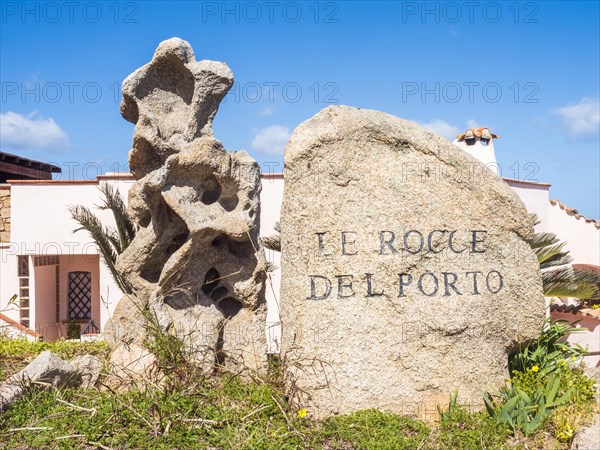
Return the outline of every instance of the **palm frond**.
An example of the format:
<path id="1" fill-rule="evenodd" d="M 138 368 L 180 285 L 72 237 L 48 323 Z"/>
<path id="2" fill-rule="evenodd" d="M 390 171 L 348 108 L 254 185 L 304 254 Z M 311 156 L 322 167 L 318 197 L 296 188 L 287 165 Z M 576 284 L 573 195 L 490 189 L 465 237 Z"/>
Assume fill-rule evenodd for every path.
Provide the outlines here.
<path id="1" fill-rule="evenodd" d="M 559 241 L 558 237 L 553 233 L 549 233 L 541 232 L 539 233 L 535 233 L 530 243 L 531 249 L 535 249 L 558 243 Z"/>
<path id="2" fill-rule="evenodd" d="M 276 234 L 271 236 L 263 237 L 265 238 L 260 238 L 260 242 L 262 246 L 266 248 L 274 251 L 281 252 L 281 238 L 280 234 L 281 230 L 280 222 L 275 222 L 274 227 Z"/>
<path id="3" fill-rule="evenodd" d="M 598 298 L 598 283 L 600 283 L 600 278 L 596 273 L 586 270 L 569 267 L 555 268 L 557 269 L 547 270 L 542 272 L 542 279 L 545 297 L 566 297 L 577 298 L 583 300 Z"/>
<path id="4" fill-rule="evenodd" d="M 556 234 L 547 232 L 535 233 L 529 243 L 539 262 L 543 284 L 544 296 L 549 297 L 569 297 L 584 300 L 598 298 L 598 288 L 600 281 L 600 276 L 593 272 L 568 266 L 573 260 L 566 248 L 567 242 L 561 241 Z M 540 223 L 537 215 L 531 213 L 530 217 L 536 226 Z"/>
<path id="5" fill-rule="evenodd" d="M 568 251 L 563 250 L 567 243 L 565 242 L 560 242 L 557 236 L 550 233 L 543 233 L 543 236 L 538 239 L 538 235 L 537 232 L 531 244 L 533 250 L 537 257 L 541 269 L 567 264 L 572 261 Z M 533 245 L 538 245 L 537 247 L 533 247 Z"/>
<path id="6" fill-rule="evenodd" d="M 267 261 L 266 264 L 266 272 L 269 273 L 275 272 L 278 268 L 279 267 L 275 264 L 271 262 Z"/>
<path id="7" fill-rule="evenodd" d="M 85 206 L 78 205 L 69 207 L 69 211 L 73 219 L 79 223 L 80 227 L 74 230 L 73 233 L 83 230 L 87 231 L 97 246 L 102 257 L 103 261 L 113 277 L 114 280 L 125 293 L 131 293 L 131 289 L 116 269 L 116 262 L 118 254 L 117 247 L 118 242 L 115 231 L 103 226 L 99 219 Z"/>
<path id="8" fill-rule="evenodd" d="M 129 245 L 135 236 L 137 230 L 135 225 L 127 213 L 127 209 L 123 200 L 119 192 L 113 185 L 104 182 L 99 188 L 103 195 L 103 203 L 97 206 L 103 210 L 111 210 L 115 220 L 120 245 L 117 250 L 120 255 Z"/>

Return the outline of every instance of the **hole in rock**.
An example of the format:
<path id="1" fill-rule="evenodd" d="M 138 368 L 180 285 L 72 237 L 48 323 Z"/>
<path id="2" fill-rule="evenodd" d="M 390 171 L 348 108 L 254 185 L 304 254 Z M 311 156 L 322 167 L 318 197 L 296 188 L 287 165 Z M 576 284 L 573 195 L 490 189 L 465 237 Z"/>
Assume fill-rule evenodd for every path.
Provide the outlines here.
<path id="1" fill-rule="evenodd" d="M 143 228 L 147 228 L 150 224 L 151 222 L 151 218 L 150 214 L 140 218 L 138 222 L 138 225 Z"/>
<path id="2" fill-rule="evenodd" d="M 190 232 L 186 230 L 185 232 L 179 234 L 173 238 L 173 242 L 169 245 L 165 251 L 165 260 L 169 259 L 171 255 L 172 255 L 179 249 L 180 249 L 187 240 Z"/>
<path id="3" fill-rule="evenodd" d="M 211 245 L 218 248 L 226 248 L 229 253 L 235 256 L 248 258 L 253 256 L 255 252 L 254 247 L 251 241 L 247 240 L 237 241 L 232 239 L 225 234 L 221 234 L 212 240 Z"/>
<path id="4" fill-rule="evenodd" d="M 205 276 L 204 282 L 201 288 L 204 293 L 208 295 L 212 291 L 214 290 L 219 283 L 218 279 L 219 275 L 218 271 L 214 268 L 210 268 L 207 272 Z"/>
<path id="5" fill-rule="evenodd" d="M 212 300 L 217 301 L 221 298 L 226 296 L 228 292 L 228 289 L 224 287 L 217 287 L 210 295 Z"/>
<path id="6" fill-rule="evenodd" d="M 226 211 L 230 212 L 234 210 L 237 206 L 239 202 L 237 195 L 233 194 L 229 195 L 225 195 L 219 199 L 219 203 Z"/>
<path id="7" fill-rule="evenodd" d="M 156 283 L 158 282 L 160 278 L 161 270 L 160 266 L 156 266 L 152 267 L 149 267 L 142 270 L 141 269 L 140 275 L 143 279 L 151 283 Z"/>
<path id="8" fill-rule="evenodd" d="M 227 242 L 228 239 L 226 235 L 222 234 L 213 239 L 213 240 L 211 243 L 212 246 L 216 247 L 220 247 L 224 246 Z"/>
<path id="9" fill-rule="evenodd" d="M 242 303 L 235 299 L 231 297 L 226 297 L 218 302 L 217 306 L 224 316 L 229 319 L 233 317 L 238 314 L 243 307 Z"/>
<path id="10" fill-rule="evenodd" d="M 230 253 L 235 256 L 247 258 L 252 256 L 255 252 L 254 248 L 252 244 L 249 240 L 241 241 L 236 241 L 228 238 L 227 244 L 227 248 Z"/>
<path id="11" fill-rule="evenodd" d="M 203 204 L 209 205 L 214 203 L 219 200 L 221 196 L 222 190 L 220 185 L 214 176 L 211 176 L 204 181 L 201 185 L 202 195 L 201 200 Z"/>

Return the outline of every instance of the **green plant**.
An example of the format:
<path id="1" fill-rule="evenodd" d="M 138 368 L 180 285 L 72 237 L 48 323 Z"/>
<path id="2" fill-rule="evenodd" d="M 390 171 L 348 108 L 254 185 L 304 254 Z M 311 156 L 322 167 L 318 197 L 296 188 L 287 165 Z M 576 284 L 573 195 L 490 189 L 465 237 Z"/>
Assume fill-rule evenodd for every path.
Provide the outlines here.
<path id="1" fill-rule="evenodd" d="M 104 262 L 119 287 L 126 293 L 133 293 L 130 286 L 116 269 L 116 259 L 131 243 L 137 231 L 137 227 L 128 215 L 124 202 L 120 194 L 112 185 L 105 183 L 99 188 L 103 196 L 103 203 L 96 207 L 102 210 L 111 210 L 116 224 L 116 228 L 104 226 L 100 220 L 88 207 L 80 205 L 69 207 L 69 211 L 73 219 L 79 223 L 80 227 L 74 230 L 73 233 L 84 230 L 89 233 L 97 246 Z"/>
<path id="2" fill-rule="evenodd" d="M 0 313 L 7 311 L 13 308 L 14 307 L 18 308 L 18 296 L 17 294 L 13 294 L 6 304 L 6 307 L 2 310 L 0 310 Z"/>
<path id="3" fill-rule="evenodd" d="M 147 310 L 143 312 L 147 320 L 145 327 L 149 337 L 144 341 L 143 345 L 155 358 L 156 368 L 163 374 L 168 377 L 175 373 L 185 371 L 188 367 L 188 359 L 185 350 L 184 342 L 173 332 L 169 330 L 163 331 L 159 324 L 155 315 Z"/>
<path id="4" fill-rule="evenodd" d="M 438 444 L 433 447 L 437 450 L 473 450 L 501 448 L 507 437 L 507 433 L 504 427 L 498 425 L 494 419 L 490 417 L 484 412 L 470 412 L 464 406 L 457 404 L 457 395 L 456 393 L 451 396 L 448 409 L 447 411 L 439 410 L 440 416 Z"/>
<path id="5" fill-rule="evenodd" d="M 281 237 L 280 235 L 281 231 L 281 227 L 279 222 L 275 222 L 274 226 L 275 234 L 271 236 L 260 238 L 260 242 L 262 246 L 266 248 L 277 252 L 281 252 Z"/>
<path id="6" fill-rule="evenodd" d="M 330 418 L 324 422 L 322 428 L 317 434 L 317 441 L 321 444 L 318 448 L 346 449 L 350 448 L 367 450 L 376 449 L 417 449 L 426 441 L 431 432 L 430 428 L 421 422 L 376 410 L 365 410 L 343 416 Z"/>
<path id="7" fill-rule="evenodd" d="M 507 425 L 513 432 L 520 429 L 528 436 L 540 428 L 550 416 L 555 407 L 566 404 L 570 401 L 573 390 L 572 386 L 565 392 L 560 393 L 561 381 L 559 376 L 552 374 L 548 376 L 545 384 L 536 384 L 536 388 L 529 393 L 519 387 L 516 383 L 512 383 L 512 388 L 501 388 L 500 393 L 501 404 L 496 404 L 488 392 L 484 396 L 484 400 L 487 411 L 499 424 Z"/>
<path id="8" fill-rule="evenodd" d="M 67 335 L 67 339 L 80 339 L 81 337 L 81 327 L 79 323 L 74 321 L 71 321 L 67 323 L 67 327 L 66 331 Z"/>
<path id="9" fill-rule="evenodd" d="M 594 382 L 584 375 L 577 363 L 587 352 L 581 346 L 561 341 L 570 334 L 579 330 L 562 321 L 551 322 L 547 321 L 540 336 L 537 340 L 510 356 L 509 363 L 511 378 L 509 387 L 502 387 L 495 400 L 489 392 L 484 395 L 484 402 L 489 415 L 499 424 L 506 426 L 513 432 L 521 429 L 526 435 L 530 435 L 540 429 L 551 416 L 554 410 L 562 406 L 577 405 L 585 408 L 594 398 Z M 565 437 L 568 430 L 563 433 Z"/>
<path id="10" fill-rule="evenodd" d="M 574 327 L 564 320 L 553 321 L 547 320 L 544 325 L 542 332 L 536 341 L 520 349 L 509 356 L 509 370 L 512 375 L 516 371 L 525 372 L 535 366 L 543 373 L 549 373 L 557 369 L 561 361 L 579 359 L 586 355 L 587 351 L 579 345 L 560 341 L 565 339 L 569 334 L 579 332 L 586 331 L 581 329 Z"/>

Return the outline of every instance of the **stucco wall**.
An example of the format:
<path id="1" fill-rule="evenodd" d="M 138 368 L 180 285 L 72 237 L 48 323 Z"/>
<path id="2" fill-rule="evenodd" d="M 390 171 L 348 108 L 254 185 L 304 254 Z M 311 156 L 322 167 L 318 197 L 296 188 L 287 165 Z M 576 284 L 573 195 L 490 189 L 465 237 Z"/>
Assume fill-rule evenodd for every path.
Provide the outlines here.
<path id="1" fill-rule="evenodd" d="M 101 204 L 102 198 L 97 182 L 72 182 L 60 183 L 36 182 L 34 183 L 16 183 L 12 185 L 12 230 L 11 241 L 0 253 L 2 268 L 0 272 L 0 302 L 4 305 L 6 301 L 5 297 L 17 292 L 16 271 L 16 255 L 24 254 L 37 255 L 62 255 L 61 262 L 61 290 L 62 302 L 61 309 L 65 315 L 61 320 L 66 320 L 66 274 L 68 270 L 82 270 L 91 263 L 94 267 L 93 281 L 95 285 L 94 304 L 93 321 L 102 328 L 112 313 L 122 293 L 103 264 L 98 262 L 97 249 L 86 231 L 72 232 L 79 226 L 71 217 L 67 207 L 71 205 L 84 205 L 90 208 L 106 226 L 114 226 L 114 220 L 111 212 L 101 210 L 94 206 Z M 132 180 L 109 179 L 100 182 L 110 183 L 120 191 L 127 202 L 127 193 L 133 182 Z M 36 314 L 34 322 L 40 326 L 44 325 L 49 312 L 42 310 L 39 318 Z M 79 266 L 72 264 L 71 258 L 65 255 L 80 255 L 74 257 Z M 32 305 L 32 319 L 35 307 L 41 307 L 39 301 L 37 305 Z M 55 300 L 53 296 L 51 303 L 54 312 Z M 18 319 L 18 314 L 10 316 Z M 36 303 L 32 294 L 32 303 Z"/>
<path id="2" fill-rule="evenodd" d="M 265 255 L 267 259 L 277 269 L 268 273 L 267 283 L 265 293 L 268 308 L 267 323 L 267 334 L 269 346 L 269 352 L 275 353 L 279 352 L 281 329 L 279 318 L 279 294 L 281 281 L 280 260 L 280 253 L 271 250 L 265 249 Z M 275 235 L 274 225 L 280 218 L 280 211 L 283 198 L 283 187 L 284 185 L 282 176 L 271 176 L 262 178 L 260 229 L 260 236 L 265 237 Z"/>
<path id="3" fill-rule="evenodd" d="M 579 314 L 565 313 L 560 313 L 553 310 L 551 317 L 553 321 L 560 320 L 565 320 L 571 324 L 578 320 L 582 320 L 574 326 L 578 328 L 585 329 L 589 332 L 574 333 L 570 334 L 567 340 L 572 343 L 576 343 L 587 349 L 591 352 L 596 352 L 600 351 L 600 320 L 587 316 L 583 316 Z M 600 367 L 600 355 L 586 356 L 584 360 L 588 367 Z"/>
<path id="4" fill-rule="evenodd" d="M 1 313 L 18 322 L 19 320 L 19 312 L 18 305 L 8 305 L 9 301 L 12 296 L 19 293 L 17 263 L 17 257 L 9 246 L 0 244 L 0 313 Z"/>
<path id="5" fill-rule="evenodd" d="M 540 222 L 536 227 L 536 231 L 541 232 L 552 232 L 549 221 L 549 210 L 550 202 L 549 185 L 537 185 L 516 180 L 505 180 L 511 188 L 520 198 L 523 202 L 528 212 L 536 214 Z"/>
<path id="6" fill-rule="evenodd" d="M 59 337 L 57 330 L 53 329 L 56 324 L 56 265 L 36 266 L 34 270 L 35 274 L 35 305 L 35 322 L 30 328 L 34 329 L 45 339 L 53 340 Z"/>
<path id="7" fill-rule="evenodd" d="M 577 219 L 575 216 L 568 215 L 566 211 L 560 208 L 558 204 L 552 206 L 549 202 L 548 213 L 550 230 L 556 234 L 562 240 L 567 242 L 566 248 L 574 259 L 573 264 L 591 264 L 596 266 L 600 266 L 600 230 L 596 228 L 594 224 L 587 222 L 582 218 Z"/>

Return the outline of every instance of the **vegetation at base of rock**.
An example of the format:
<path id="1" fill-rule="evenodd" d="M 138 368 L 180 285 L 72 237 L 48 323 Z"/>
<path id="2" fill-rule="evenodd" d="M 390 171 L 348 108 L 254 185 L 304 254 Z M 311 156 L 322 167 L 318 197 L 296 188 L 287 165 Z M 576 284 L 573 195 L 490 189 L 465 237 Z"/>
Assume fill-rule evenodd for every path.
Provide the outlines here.
<path id="1" fill-rule="evenodd" d="M 70 341 L 62 339 L 53 342 L 43 341 L 33 341 L 22 338 L 17 339 L 4 337 L 0 335 L 0 381 L 17 372 L 30 362 L 43 351 L 48 350 L 62 358 L 68 360 L 76 356 L 87 354 L 95 355 L 104 360 L 108 356 L 109 350 L 108 345 L 103 341 Z"/>
<path id="2" fill-rule="evenodd" d="M 530 369 L 525 375 L 515 370 L 511 384 L 526 392 L 532 392 L 542 382 L 536 377 L 565 374 L 563 381 L 576 395 L 571 396 L 571 403 L 556 408 L 542 426 L 527 436 L 518 429 L 513 430 L 485 412 L 471 412 L 459 404 L 458 394 L 454 395 L 447 406 L 439 410 L 440 422 L 433 424 L 376 410 L 365 410 L 320 421 L 315 420 L 311 411 L 288 403 L 280 377 L 282 361 L 273 360 L 266 379 L 251 373 L 241 376 L 227 373 L 205 376 L 184 359 L 185 375 L 168 367 L 162 372 L 168 379 L 168 383 L 143 383 L 128 391 L 115 390 L 103 377 L 98 388 L 86 390 L 79 388 L 44 391 L 34 387 L 28 389 L 25 398 L 0 415 L 0 449 L 30 450 L 35 449 L 165 449 L 199 448 L 232 449 L 287 449 L 324 448 L 333 450 L 364 449 L 446 450 L 517 449 L 529 448 L 567 450 L 575 432 L 586 424 L 593 410 L 593 382 L 568 364 L 557 364 L 554 372 Z M 24 360 L 46 349 L 53 350 L 65 357 L 91 352 L 106 357 L 106 346 L 100 342 L 77 343 L 62 341 L 53 344 L 18 340 L 1 345 L 2 357 L 20 355 Z M 173 342 L 168 339 L 155 341 L 159 355 Z"/>
<path id="3" fill-rule="evenodd" d="M 527 437 L 544 426 L 552 416 L 561 415 L 566 422 L 556 434 L 557 438 L 568 441 L 572 435 L 572 431 L 576 424 L 575 419 L 589 415 L 591 411 L 595 393 L 594 382 L 585 375 L 581 367 L 581 359 L 587 352 L 581 346 L 559 341 L 579 330 L 561 321 L 553 322 L 548 321 L 545 325 L 540 337 L 534 342 L 512 355 L 509 360 L 511 375 L 508 386 L 501 388 L 497 395 L 486 393 L 483 397 L 489 415 L 500 425 L 508 427 L 513 433 L 522 431 Z M 567 420 L 567 410 L 573 413 L 573 420 Z"/>
<path id="4" fill-rule="evenodd" d="M 94 390 L 69 389 L 58 391 L 29 390 L 26 397 L 0 416 L 0 448 L 39 449 L 79 449 L 83 448 L 148 449 L 216 448 L 221 449 L 290 449 L 321 448 L 344 450 L 348 449 L 463 450 L 529 448 L 568 449 L 567 443 L 553 440 L 551 446 L 544 446 L 545 436 L 556 431 L 554 422 L 536 435 L 513 440 L 508 431 L 482 412 L 471 412 L 457 405 L 435 425 L 375 410 L 361 411 L 319 422 L 309 417 L 299 418 L 280 392 L 268 384 L 258 382 L 248 383 L 235 376 L 228 375 L 218 378 L 204 379 L 192 389 L 161 390 L 156 388 L 118 393 L 106 389 Z"/>

